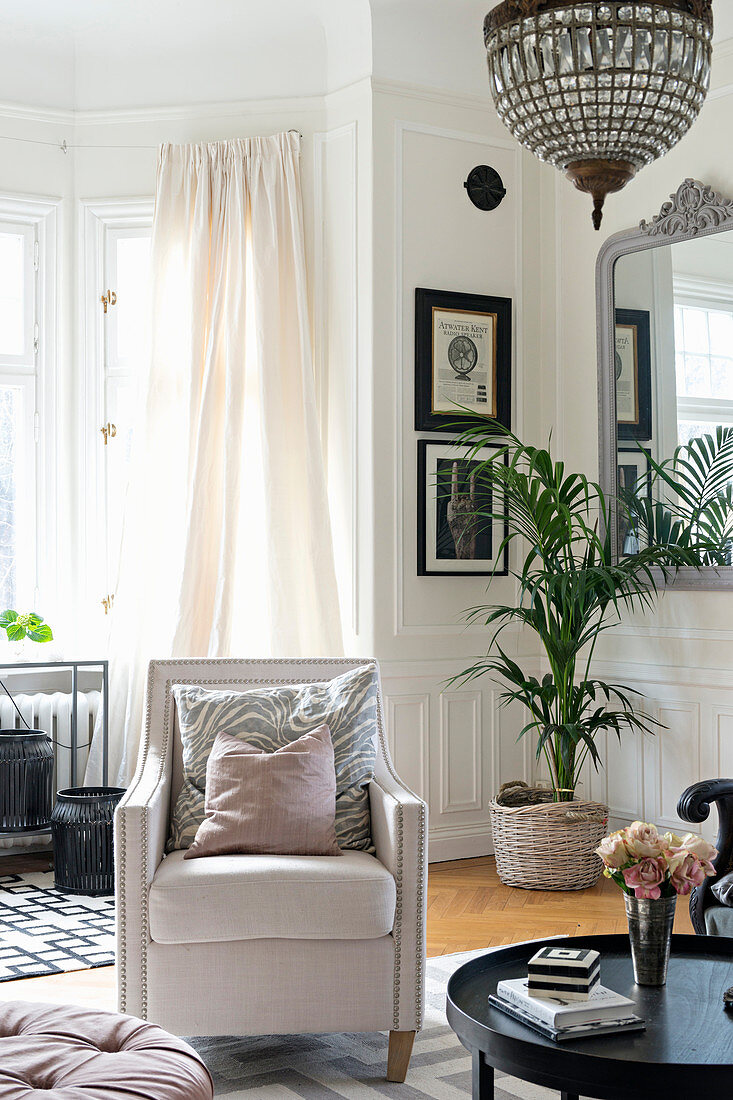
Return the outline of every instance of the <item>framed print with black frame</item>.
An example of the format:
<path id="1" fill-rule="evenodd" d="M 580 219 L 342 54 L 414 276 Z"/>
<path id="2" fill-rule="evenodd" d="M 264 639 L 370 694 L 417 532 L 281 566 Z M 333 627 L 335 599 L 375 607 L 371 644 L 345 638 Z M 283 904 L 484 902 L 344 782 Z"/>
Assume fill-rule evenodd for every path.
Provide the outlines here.
<path id="1" fill-rule="evenodd" d="M 616 393 L 618 439 L 649 441 L 652 437 L 652 405 L 650 315 L 648 311 L 623 309 L 616 309 L 615 345 Z"/>
<path id="2" fill-rule="evenodd" d="M 415 431 L 447 431 L 456 425 L 456 419 L 470 412 L 479 420 L 494 418 L 506 427 L 511 429 L 511 382 L 512 302 L 509 298 L 417 288 L 415 294 Z"/>
<path id="3" fill-rule="evenodd" d="M 472 575 L 477 576 L 507 575 L 508 567 L 506 507 L 504 497 L 498 501 L 487 479 L 481 477 L 480 465 L 500 449 L 492 446 L 484 447 L 474 454 L 471 448 L 459 446 L 452 440 L 418 440 L 418 544 L 417 548 L 418 576 Z M 508 455 L 504 452 L 498 460 L 506 464 Z"/>
<path id="4" fill-rule="evenodd" d="M 652 499 L 652 482 L 650 453 L 645 447 L 622 447 L 618 449 L 617 466 L 617 495 L 621 500 L 625 494 L 632 494 L 637 498 Z M 624 508 L 618 508 L 617 517 L 619 554 L 624 557 L 632 556 L 647 545 L 642 533 L 634 527 L 633 521 Z"/>

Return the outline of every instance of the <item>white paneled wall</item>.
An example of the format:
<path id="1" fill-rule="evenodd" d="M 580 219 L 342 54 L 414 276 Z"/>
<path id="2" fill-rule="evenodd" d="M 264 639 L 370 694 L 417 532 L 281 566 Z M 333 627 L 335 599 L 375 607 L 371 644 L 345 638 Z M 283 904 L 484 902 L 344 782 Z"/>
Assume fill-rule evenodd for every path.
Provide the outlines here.
<path id="1" fill-rule="evenodd" d="M 502 780 L 532 777 L 530 744 L 515 745 L 518 715 L 498 708 L 497 692 L 488 681 L 460 689 L 447 682 L 461 668 L 454 659 L 410 663 L 382 662 L 382 670 L 388 738 L 396 768 L 409 786 L 430 803 L 430 860 L 437 861 L 483 854 L 491 850 L 488 804 Z"/>
<path id="2" fill-rule="evenodd" d="M 714 757 L 716 761 L 716 775 L 723 777 L 733 776 L 733 705 L 724 706 L 718 706 L 713 709 L 713 737 Z"/>
<path id="3" fill-rule="evenodd" d="M 345 631 L 350 638 L 359 634 L 359 590 L 360 561 L 358 551 L 358 483 L 360 427 L 358 378 L 358 331 L 359 280 L 358 267 L 358 149 L 356 120 L 343 125 L 314 135 L 314 239 L 313 284 L 316 374 L 319 390 L 319 409 L 331 508 L 334 552 L 341 567 L 338 571 L 339 592 Z"/>
<path id="4" fill-rule="evenodd" d="M 513 299 L 513 427 L 523 432 L 525 319 L 538 317 L 539 303 L 533 300 L 526 308 L 523 219 L 524 155 L 487 111 L 483 98 L 379 81 L 374 94 L 374 298 L 373 355 L 374 387 L 373 462 L 376 497 L 373 571 L 377 596 L 374 601 L 375 651 L 382 665 L 391 742 L 398 770 L 430 804 L 429 851 L 432 862 L 491 852 L 488 804 L 503 780 L 528 776 L 531 765 L 523 748 L 515 748 L 517 716 L 499 709 L 496 688 L 486 679 L 461 687 L 449 681 L 487 648 L 487 630 L 463 621 L 464 610 L 488 600 L 486 577 L 417 577 L 417 440 L 448 438 L 454 433 L 416 433 L 414 429 L 414 319 L 416 287 L 499 295 Z M 463 183 L 472 167 L 488 163 L 501 174 L 508 195 L 493 213 L 479 212 L 468 200 Z M 513 600 L 514 581 L 502 578 L 493 583 L 491 598 Z"/>
<path id="5" fill-rule="evenodd" d="M 491 851 L 487 806 L 506 764 L 511 779 L 519 772 L 503 742 L 502 726 L 511 727 L 508 716 L 497 713 L 493 685 L 481 682 L 463 690 L 447 682 L 486 648 L 485 632 L 462 622 L 462 610 L 486 599 L 486 578 L 417 578 L 417 435 L 414 430 L 414 294 L 418 286 L 502 295 L 513 299 L 515 409 L 522 409 L 522 311 L 521 154 L 495 121 L 489 127 L 483 100 L 381 81 L 328 97 L 328 129 L 314 136 L 314 245 L 313 266 L 316 363 L 345 630 L 349 651 L 375 653 L 382 667 L 390 744 L 399 774 L 430 804 L 430 859 L 457 858 Z M 486 162 L 500 170 L 509 195 L 493 216 L 478 211 L 468 201 L 463 184 L 472 166 Z M 514 583 L 502 578 L 495 591 L 511 595 Z"/>
<path id="6" fill-rule="evenodd" d="M 396 769 L 410 788 L 424 798 L 428 797 L 430 788 L 429 757 L 429 741 L 431 698 L 429 693 L 387 694 L 385 701 L 390 749 Z"/>
<path id="7" fill-rule="evenodd" d="M 598 664 L 597 673 L 611 682 L 623 683 L 644 693 L 638 708 L 660 724 L 653 735 L 625 734 L 620 744 L 614 734 L 598 741 L 605 767 L 597 774 L 586 768 L 584 789 L 593 797 L 609 803 L 612 827 L 620 827 L 636 817 L 676 831 L 689 828 L 677 817 L 676 808 L 680 795 L 690 785 L 700 780 L 733 775 L 733 679 L 714 670 L 706 671 L 689 668 L 635 666 L 613 662 Z M 704 832 L 712 839 L 718 825 L 714 810 Z"/>
<path id="8" fill-rule="evenodd" d="M 458 667 L 454 660 L 417 663 L 383 662 L 382 669 L 390 747 L 398 770 L 412 788 L 430 803 L 431 861 L 458 858 L 492 851 L 487 803 L 503 782 L 517 778 L 529 781 L 548 778 L 547 767 L 535 762 L 535 740 L 531 734 L 518 743 L 515 736 L 526 720 L 520 707 L 505 709 L 498 706 L 499 689 L 486 681 L 460 690 L 446 682 Z M 604 767 L 597 773 L 590 765 L 585 768 L 579 794 L 610 805 L 610 827 L 618 828 L 637 818 L 677 831 L 689 829 L 676 815 L 679 797 L 688 786 L 702 779 L 733 775 L 733 677 L 718 672 L 598 661 L 597 676 L 642 692 L 637 709 L 661 724 L 653 735 L 626 732 L 620 741 L 613 733 L 602 734 L 597 741 Z M 715 810 L 703 830 L 712 841 L 718 828 Z M 530 670 L 532 655 L 518 658 Z"/>
<path id="9" fill-rule="evenodd" d="M 649 782 L 645 793 L 650 817 L 659 825 L 674 829 L 678 823 L 676 807 L 679 796 L 691 777 L 697 779 L 700 775 L 701 738 L 700 703 L 670 699 L 669 701 L 661 701 L 656 709 L 656 715 L 663 728 L 645 744 Z"/>
<path id="10" fill-rule="evenodd" d="M 438 725 L 439 775 L 439 799 L 436 807 L 440 815 L 481 811 L 486 793 L 484 789 L 482 710 L 483 697 L 481 691 L 466 691 L 460 692 L 442 692 L 440 696 L 440 712 Z"/>

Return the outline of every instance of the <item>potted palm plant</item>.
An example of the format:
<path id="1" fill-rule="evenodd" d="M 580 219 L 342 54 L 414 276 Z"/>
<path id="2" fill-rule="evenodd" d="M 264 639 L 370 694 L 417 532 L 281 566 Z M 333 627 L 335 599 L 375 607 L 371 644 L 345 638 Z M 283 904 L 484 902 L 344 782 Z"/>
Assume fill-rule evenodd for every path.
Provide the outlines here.
<path id="1" fill-rule="evenodd" d="M 510 574 L 517 580 L 517 602 L 478 605 L 466 611 L 467 621 L 483 623 L 491 631 L 488 651 L 452 680 L 463 684 L 487 675 L 502 685 L 500 704 L 520 703 L 527 719 L 518 737 L 533 736 L 537 761 L 546 763 L 552 790 L 538 795 L 535 804 L 507 806 L 495 799 L 489 807 L 499 876 L 506 884 L 545 889 L 581 889 L 595 882 L 603 867 L 595 851 L 604 835 L 608 812 L 604 805 L 579 799 L 577 793 L 581 772 L 588 761 L 598 769 L 601 761 L 596 737 L 604 730 L 620 737 L 624 731 L 653 733 L 655 722 L 634 709 L 640 693 L 617 684 L 608 684 L 592 674 L 598 639 L 627 612 L 650 609 L 655 601 L 659 574 L 666 577 L 681 565 L 697 566 L 722 552 L 700 526 L 674 542 L 647 545 L 632 556 L 615 558 L 610 535 L 613 509 L 627 504 L 608 500 L 598 484 L 554 461 L 549 450 L 528 446 L 495 421 L 468 428 L 458 441 L 490 500 L 506 502 L 506 544 L 513 544 L 519 560 Z M 502 644 L 502 633 L 512 625 L 531 632 L 538 641 L 546 671 L 540 676 L 511 657 Z M 497 519 L 497 512 L 476 514 L 476 522 L 488 524 Z M 486 446 L 495 448 L 490 459 L 476 462 L 477 453 Z"/>

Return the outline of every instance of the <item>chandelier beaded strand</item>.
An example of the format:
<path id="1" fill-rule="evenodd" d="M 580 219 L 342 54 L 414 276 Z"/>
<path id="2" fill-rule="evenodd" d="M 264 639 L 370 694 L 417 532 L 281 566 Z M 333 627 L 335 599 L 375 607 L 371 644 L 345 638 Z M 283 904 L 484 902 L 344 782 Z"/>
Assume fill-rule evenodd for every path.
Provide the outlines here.
<path id="1" fill-rule="evenodd" d="M 517 140 L 539 158 L 564 171 L 577 188 L 594 198 L 593 225 L 600 230 L 606 196 L 622 189 L 641 168 L 667 153 L 686 134 L 698 116 L 709 88 L 713 29 L 712 0 L 596 0 L 592 2 L 561 0 L 504 0 L 487 14 L 484 26 L 491 93 L 500 118 Z"/>

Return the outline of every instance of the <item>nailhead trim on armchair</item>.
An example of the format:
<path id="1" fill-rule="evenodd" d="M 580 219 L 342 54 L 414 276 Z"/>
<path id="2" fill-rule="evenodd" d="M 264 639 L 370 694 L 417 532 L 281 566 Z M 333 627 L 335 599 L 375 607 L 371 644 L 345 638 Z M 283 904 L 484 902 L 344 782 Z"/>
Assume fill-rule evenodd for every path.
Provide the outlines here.
<path id="1" fill-rule="evenodd" d="M 403 857 L 404 853 L 403 808 L 398 804 L 397 814 L 396 901 L 394 939 L 395 960 L 393 990 L 393 1030 L 399 1030 L 400 1018 L 401 928 L 403 905 Z M 417 883 L 417 908 L 418 930 L 416 957 L 415 1008 L 418 1030 L 422 1024 L 423 1012 L 424 959 L 420 947 L 424 937 L 424 919 L 422 901 L 425 882 L 425 805 L 419 802 L 419 852 Z M 141 1006 L 138 1015 L 147 1019 L 148 996 L 147 977 L 147 957 L 149 937 L 148 890 L 148 809 L 143 806 L 141 816 L 142 847 L 140 892 L 141 902 Z M 126 972 L 126 923 L 125 856 L 127 840 L 125 818 L 123 813 L 119 818 L 118 841 L 122 857 L 119 884 L 120 967 L 119 992 L 120 1010 L 125 1012 L 127 1003 Z M 149 749 L 152 699 L 152 667 L 148 674 L 145 722 L 142 748 L 135 776 L 128 793 L 132 794 L 143 777 Z M 377 725 L 379 745 L 387 770 L 396 783 L 417 798 L 404 784 L 394 770 L 384 728 L 380 690 L 377 700 Z M 169 749 L 171 726 L 170 706 L 172 685 L 181 681 L 177 679 L 167 679 L 164 721 L 164 733 L 158 782 L 162 777 Z M 274 666 L 281 665 L 355 665 L 352 658 L 319 659 L 284 659 L 267 661 Z M 253 678 L 249 683 L 274 685 L 292 683 L 292 678 Z M 261 665 L 261 660 L 217 659 L 220 665 Z M 202 663 L 199 659 L 178 659 L 165 663 L 183 668 Z M 196 681 L 202 684 L 242 683 L 239 677 L 231 680 L 220 678 Z M 363 664 L 377 664 L 374 658 L 363 658 Z M 309 680 L 314 683 L 328 681 L 324 678 Z"/>

